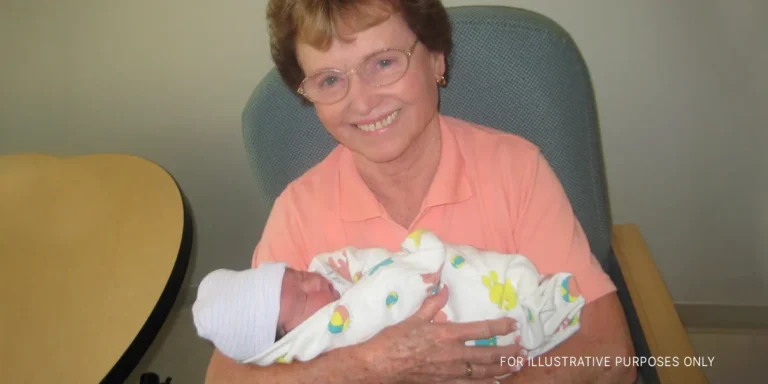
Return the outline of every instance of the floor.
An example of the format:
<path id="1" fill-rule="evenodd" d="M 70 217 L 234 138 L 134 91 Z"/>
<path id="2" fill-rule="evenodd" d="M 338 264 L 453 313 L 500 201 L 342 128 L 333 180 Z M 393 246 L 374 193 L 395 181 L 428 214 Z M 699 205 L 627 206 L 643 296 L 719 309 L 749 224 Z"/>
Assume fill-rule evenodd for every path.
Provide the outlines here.
<path id="1" fill-rule="evenodd" d="M 690 328 L 688 332 L 695 351 L 701 357 L 714 357 L 712 367 L 703 368 L 711 383 L 715 384 L 722 383 L 766 383 L 762 370 L 765 366 L 768 355 L 768 329 L 755 330 L 695 329 Z"/>
<path id="2" fill-rule="evenodd" d="M 148 371 L 157 373 L 162 383 L 167 377 L 172 378 L 171 384 L 194 384 L 203 383 L 206 368 L 213 348 L 206 342 L 197 337 L 192 321 L 189 304 L 180 303 L 172 312 L 152 347 L 126 383 L 131 384 L 139 384 L 141 374 Z M 760 330 L 694 329 L 688 329 L 694 348 L 701 357 L 715 357 L 712 366 L 704 369 L 711 383 L 759 383 L 766 382 L 759 369 L 768 355 L 768 329 Z"/>

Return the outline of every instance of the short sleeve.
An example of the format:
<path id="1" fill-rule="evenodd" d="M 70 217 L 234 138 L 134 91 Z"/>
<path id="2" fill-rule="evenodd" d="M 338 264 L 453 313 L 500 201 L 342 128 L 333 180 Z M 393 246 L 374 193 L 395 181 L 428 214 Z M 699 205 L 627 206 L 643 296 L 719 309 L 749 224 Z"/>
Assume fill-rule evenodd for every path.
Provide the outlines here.
<path id="1" fill-rule="evenodd" d="M 537 261 L 537 267 L 542 274 L 550 274 L 565 272 L 572 273 L 584 297 L 588 303 L 616 290 L 615 286 L 592 253 L 584 231 L 574 213 L 571 204 L 559 180 L 542 154 L 539 151 L 522 176 L 521 187 L 522 191 L 514 237 L 519 253 Z"/>
<path id="2" fill-rule="evenodd" d="M 255 248 L 252 259 L 252 268 L 266 262 L 284 262 L 295 269 L 304 270 L 308 268 L 305 260 L 306 246 L 296 211 L 296 206 L 291 199 L 289 193 L 283 193 L 276 199 L 268 218 L 260 240 Z"/>

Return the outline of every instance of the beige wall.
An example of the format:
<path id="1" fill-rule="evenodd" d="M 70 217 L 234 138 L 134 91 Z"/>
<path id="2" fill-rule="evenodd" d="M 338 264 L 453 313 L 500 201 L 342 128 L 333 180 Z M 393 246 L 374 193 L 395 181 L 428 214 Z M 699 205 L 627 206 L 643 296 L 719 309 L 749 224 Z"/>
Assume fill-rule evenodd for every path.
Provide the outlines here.
<path id="1" fill-rule="evenodd" d="M 601 118 L 614 220 L 639 222 L 676 301 L 760 304 L 768 301 L 768 241 L 759 236 L 768 233 L 768 141 L 766 27 L 758 18 L 768 13 L 768 3 L 761 0 L 615 1 L 446 1 L 446 5 L 505 4 L 536 10 L 556 20 L 571 32 L 584 53 L 594 79 Z M 46 1 L 0 0 L 0 152 L 37 151 L 64 154 L 112 151 L 130 152 L 156 161 L 174 174 L 192 204 L 198 227 L 197 248 L 189 282 L 194 286 L 206 272 L 219 267 L 246 268 L 264 216 L 251 203 L 256 193 L 241 141 L 240 113 L 251 90 L 270 67 L 264 18 L 265 0 L 202 1 L 198 0 L 109 2 L 92 0 Z"/>

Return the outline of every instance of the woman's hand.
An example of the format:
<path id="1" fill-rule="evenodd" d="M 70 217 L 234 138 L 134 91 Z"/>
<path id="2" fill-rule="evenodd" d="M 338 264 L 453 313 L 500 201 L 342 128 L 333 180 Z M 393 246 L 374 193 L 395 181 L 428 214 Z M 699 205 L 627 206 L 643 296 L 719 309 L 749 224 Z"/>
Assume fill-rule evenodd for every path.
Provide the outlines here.
<path id="1" fill-rule="evenodd" d="M 371 364 L 370 368 L 381 374 L 377 382 L 388 383 L 461 383 L 495 382 L 494 377 L 502 376 L 514 372 L 515 368 L 501 363 L 501 357 L 510 358 L 523 355 L 524 351 L 517 345 L 500 347 L 466 346 L 464 341 L 482 339 L 509 334 L 516 329 L 516 322 L 510 318 L 469 323 L 433 323 L 432 320 L 448 301 L 448 291 L 446 286 L 437 294 L 426 299 L 419 311 L 412 317 L 398 324 L 385 329 L 372 339 L 358 346 L 359 357 Z M 471 369 L 471 376 L 467 374 Z"/>

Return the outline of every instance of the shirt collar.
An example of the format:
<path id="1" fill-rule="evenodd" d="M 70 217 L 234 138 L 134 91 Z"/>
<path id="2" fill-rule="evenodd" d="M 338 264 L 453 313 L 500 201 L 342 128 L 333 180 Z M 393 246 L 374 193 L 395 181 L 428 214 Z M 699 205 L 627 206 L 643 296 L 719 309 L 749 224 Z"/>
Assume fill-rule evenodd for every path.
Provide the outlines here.
<path id="1" fill-rule="evenodd" d="M 465 162 L 451 125 L 451 120 L 438 115 L 441 135 L 441 155 L 439 165 L 427 195 L 422 209 L 436 206 L 461 202 L 472 196 L 472 189 L 466 174 Z M 367 186 L 360 175 L 355 165 L 352 153 L 349 149 L 343 148 L 339 170 L 339 201 L 342 219 L 348 221 L 361 221 L 372 218 L 385 216 L 384 208 Z"/>

